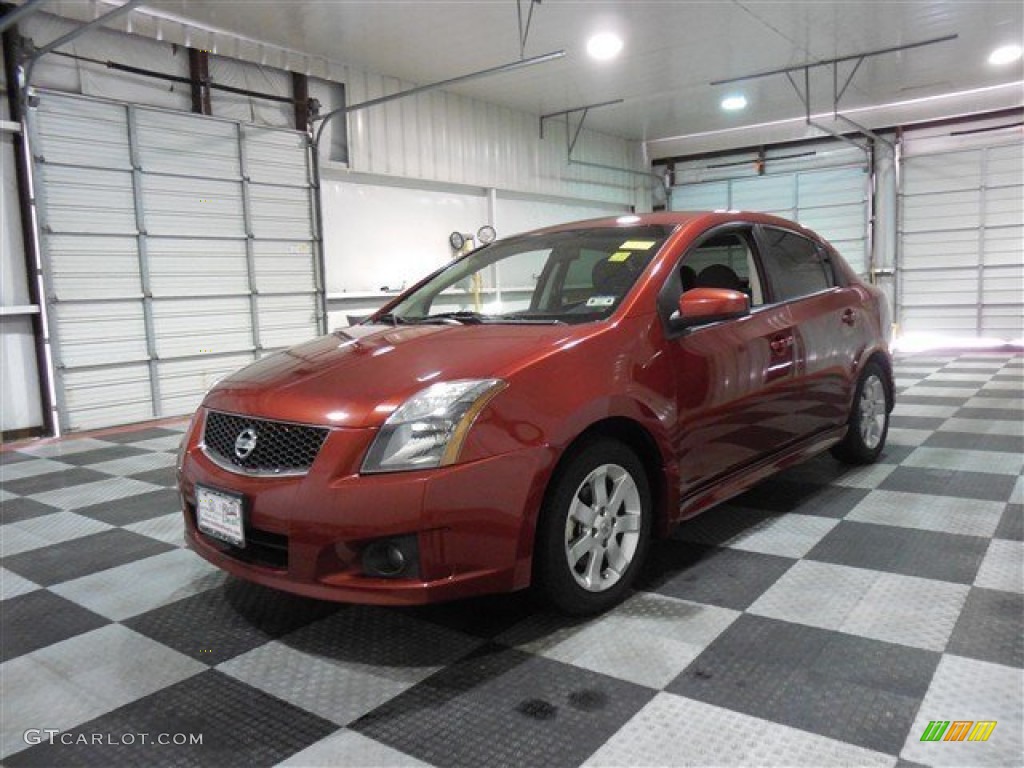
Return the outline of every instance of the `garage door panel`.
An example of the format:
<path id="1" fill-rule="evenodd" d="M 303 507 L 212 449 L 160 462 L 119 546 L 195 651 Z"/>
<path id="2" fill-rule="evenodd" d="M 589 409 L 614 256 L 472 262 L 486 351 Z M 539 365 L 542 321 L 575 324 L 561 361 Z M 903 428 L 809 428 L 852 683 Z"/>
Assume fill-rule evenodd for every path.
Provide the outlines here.
<path id="1" fill-rule="evenodd" d="M 864 224 L 860 219 L 860 214 L 863 209 L 859 203 L 855 205 L 839 206 L 823 208 L 801 210 L 799 218 L 802 225 L 819 232 L 830 232 L 829 239 L 833 241 L 850 240 L 863 240 L 865 236 Z"/>
<path id="2" fill-rule="evenodd" d="M 1024 251 L 1024 224 L 1012 227 L 1001 227 L 997 229 L 986 229 L 984 233 L 984 245 L 985 261 L 986 265 L 1009 264 L 1020 264 Z"/>
<path id="3" fill-rule="evenodd" d="M 137 238 L 133 237 L 58 235 L 50 235 L 45 238 L 50 258 L 51 292 L 59 301 L 120 298 L 141 299 L 142 295 Z"/>
<path id="4" fill-rule="evenodd" d="M 40 226 L 55 232 L 101 234 L 133 234 L 137 232 L 131 174 L 126 172 L 75 168 L 59 166 L 44 165 L 39 178 L 45 194 L 45 208 L 40 217 Z"/>
<path id="5" fill-rule="evenodd" d="M 161 382 L 160 397 L 160 412 L 167 416 L 193 413 L 199 405 L 205 393 L 220 379 L 252 362 L 254 358 L 252 354 L 221 356 L 212 355 L 198 359 L 162 361 L 157 364 Z"/>
<path id="6" fill-rule="evenodd" d="M 290 346 L 302 341 L 314 338 L 318 335 L 315 313 L 311 312 L 308 297 L 301 296 L 261 296 L 259 300 L 259 309 L 260 337 L 262 346 L 267 349 Z"/>
<path id="7" fill-rule="evenodd" d="M 977 309 L 973 306 L 945 307 L 918 307 L 910 306 L 905 308 L 903 318 L 904 330 L 916 329 L 939 335 L 965 335 L 973 333 L 977 326 Z"/>
<path id="8" fill-rule="evenodd" d="M 83 303 L 56 303 L 54 315 L 59 329 L 59 362 L 67 368 L 146 360 L 148 356 L 142 301 L 114 302 Z"/>
<path id="9" fill-rule="evenodd" d="M 1013 187 L 987 188 L 985 192 L 985 199 L 983 223 L 986 227 L 1019 225 L 1024 211 L 1024 184 Z M 1024 176 L 1024 165 L 1020 172 Z"/>
<path id="10" fill-rule="evenodd" d="M 120 365 L 84 371 L 67 371 L 63 374 L 64 406 L 69 416 L 68 429 L 73 430 L 83 430 L 142 421 L 154 418 L 151 396 L 149 366 L 147 362 L 128 365 Z"/>
<path id="11" fill-rule="evenodd" d="M 38 112 L 41 118 L 33 139 L 35 155 L 42 157 L 46 163 L 128 170 L 132 168 L 124 106 L 76 98 L 48 96 L 40 101 Z"/>
<path id="12" fill-rule="evenodd" d="M 310 239 L 314 236 L 310 211 L 311 201 L 308 189 L 302 188 L 253 184 L 248 187 L 253 220 L 253 234 L 258 238 L 297 239 Z"/>
<path id="13" fill-rule="evenodd" d="M 979 241 L 977 232 L 967 230 L 948 233 L 930 232 L 904 236 L 902 265 L 909 270 L 940 267 L 974 267 L 978 262 L 978 253 Z"/>
<path id="14" fill-rule="evenodd" d="M 861 206 L 866 201 L 867 175 L 862 167 L 857 167 L 823 172 L 803 173 L 798 176 L 797 191 L 797 206 L 802 209 L 836 205 Z"/>
<path id="15" fill-rule="evenodd" d="M 231 294 L 246 295 L 250 292 L 245 241 L 241 240 L 211 240 L 151 237 L 147 241 L 152 296 L 157 298 Z"/>
<path id="16" fill-rule="evenodd" d="M 1024 144 L 1018 143 L 1009 145 L 992 147 L 987 150 L 985 183 L 988 188 L 1009 187 L 1020 188 L 1022 180 L 1022 168 L 1024 168 Z"/>
<path id="17" fill-rule="evenodd" d="M 974 189 L 905 198 L 903 212 L 904 231 L 911 232 L 926 230 L 943 230 L 963 228 L 976 228 L 980 219 L 981 205 L 981 191 Z"/>
<path id="18" fill-rule="evenodd" d="M 903 285 L 905 306 L 926 306 L 930 305 L 949 306 L 977 306 L 978 276 L 976 269 L 952 269 L 939 272 L 921 272 L 903 271 Z"/>
<path id="19" fill-rule="evenodd" d="M 976 189 L 981 186 L 981 168 L 982 150 L 972 150 L 968 151 L 947 153 L 940 156 L 909 157 L 905 159 L 903 191 L 906 195 L 934 194 L 951 191 Z"/>
<path id="20" fill-rule="evenodd" d="M 217 180 L 163 176 L 143 176 L 142 184 L 146 226 L 148 234 L 165 236 L 186 235 L 201 237 L 245 237 L 242 196 L 242 187 L 240 183 Z"/>
<path id="21" fill-rule="evenodd" d="M 247 128 L 243 131 L 246 150 L 246 164 L 249 177 L 254 183 L 260 183 L 306 187 L 310 184 L 309 171 L 307 165 L 307 151 L 308 138 L 301 133 Z"/>
<path id="22" fill-rule="evenodd" d="M 1024 304 L 1024 265 L 1019 264 L 1007 266 L 987 267 L 982 273 L 982 284 L 984 292 L 984 300 L 986 304 Z"/>
<path id="23" fill-rule="evenodd" d="M 257 289 L 261 295 L 283 292 L 292 293 L 296 292 L 315 293 L 315 264 L 313 243 L 308 241 L 303 242 L 289 241 L 257 240 L 253 243 L 256 283 Z"/>
<path id="24" fill-rule="evenodd" d="M 168 299 L 153 301 L 153 317 L 157 356 L 161 359 L 190 356 L 250 351 L 253 347 L 251 316 L 249 297 L 235 297 L 177 300 Z"/>
<path id="25" fill-rule="evenodd" d="M 729 182 L 720 181 L 682 185 L 673 188 L 671 192 L 671 209 L 675 211 L 696 210 L 724 210 L 730 208 L 729 195 Z"/>
<path id="26" fill-rule="evenodd" d="M 1014 340 L 1018 340 L 1024 337 L 1024 320 L 1018 307 L 993 306 L 982 308 L 982 335 Z"/>
<path id="27" fill-rule="evenodd" d="M 729 207 L 740 210 L 765 211 L 772 209 L 791 209 L 796 199 L 796 180 L 793 175 L 785 176 L 767 176 L 733 180 L 732 186 L 732 199 Z"/>
<path id="28" fill-rule="evenodd" d="M 140 109 L 136 113 L 137 140 L 140 164 L 145 173 L 183 174 L 228 179 L 241 179 L 240 155 L 238 145 L 238 128 L 235 123 L 210 119 L 205 117 Z"/>

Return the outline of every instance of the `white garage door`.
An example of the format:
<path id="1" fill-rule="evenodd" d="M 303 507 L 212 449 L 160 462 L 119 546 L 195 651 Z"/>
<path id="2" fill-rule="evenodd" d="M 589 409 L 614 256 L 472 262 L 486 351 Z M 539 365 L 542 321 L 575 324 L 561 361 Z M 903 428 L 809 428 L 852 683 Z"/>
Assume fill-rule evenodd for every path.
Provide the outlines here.
<path id="1" fill-rule="evenodd" d="M 956 130 L 907 132 L 905 138 L 901 207 L 898 319 L 905 333 L 918 332 L 965 337 L 1021 338 L 1024 312 L 1024 145 L 1020 125 L 1003 128 L 992 122 L 986 124 L 959 126 Z"/>
<path id="2" fill-rule="evenodd" d="M 322 295 L 307 142 L 305 135 L 218 119 L 43 92 L 30 117 L 43 259 L 55 352 L 58 407 L 64 430 L 93 428 L 188 413 L 195 408 L 206 389 L 221 376 L 273 350 L 316 336 L 322 327 Z"/>
<path id="3" fill-rule="evenodd" d="M 675 211 L 731 209 L 772 213 L 795 221 L 817 232 L 831 242 L 859 274 L 866 275 L 868 270 L 868 193 L 870 180 L 864 152 L 841 142 L 824 142 L 809 148 L 778 148 L 767 151 L 763 158 L 752 152 L 675 163 L 675 185 L 671 190 L 670 207 Z"/>

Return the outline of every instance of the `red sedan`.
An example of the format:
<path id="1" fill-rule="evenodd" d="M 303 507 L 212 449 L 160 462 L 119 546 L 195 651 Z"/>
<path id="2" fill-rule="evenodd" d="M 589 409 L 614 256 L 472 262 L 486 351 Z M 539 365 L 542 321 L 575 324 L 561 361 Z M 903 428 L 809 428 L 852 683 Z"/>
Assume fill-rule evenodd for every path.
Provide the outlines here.
<path id="1" fill-rule="evenodd" d="M 641 567 L 651 538 L 786 467 L 829 448 L 843 462 L 872 463 L 883 449 L 893 400 L 888 307 L 879 290 L 862 282 L 827 241 L 791 222 L 765 215 L 723 212 L 650 214 L 568 224 L 510 238 L 482 247 L 431 275 L 361 324 L 262 359 L 215 385 L 194 417 L 178 464 L 187 540 L 199 555 L 238 577 L 312 598 L 384 604 L 416 604 L 537 586 L 555 605 L 570 613 L 600 612 L 623 598 Z"/>

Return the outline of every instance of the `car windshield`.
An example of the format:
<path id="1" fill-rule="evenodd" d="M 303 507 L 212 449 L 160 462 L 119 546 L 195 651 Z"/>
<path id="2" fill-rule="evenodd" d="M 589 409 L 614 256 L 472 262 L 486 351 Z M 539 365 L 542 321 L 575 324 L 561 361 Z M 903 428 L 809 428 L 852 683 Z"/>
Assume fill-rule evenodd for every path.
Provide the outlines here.
<path id="1" fill-rule="evenodd" d="M 487 245 L 456 261 L 397 303 L 387 314 L 374 317 L 375 322 L 407 323 L 579 323 L 603 319 L 614 311 L 671 232 L 671 227 L 644 226 L 640 227 L 593 228 L 517 237 Z"/>

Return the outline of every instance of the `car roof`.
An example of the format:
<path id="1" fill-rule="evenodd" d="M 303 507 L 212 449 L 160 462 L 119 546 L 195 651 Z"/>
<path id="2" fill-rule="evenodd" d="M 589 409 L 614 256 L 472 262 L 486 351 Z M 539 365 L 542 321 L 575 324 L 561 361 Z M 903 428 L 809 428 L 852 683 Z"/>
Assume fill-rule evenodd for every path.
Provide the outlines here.
<path id="1" fill-rule="evenodd" d="M 796 230 L 816 239 L 821 239 L 817 234 L 792 221 L 768 214 L 746 211 L 666 211 L 638 214 L 623 214 L 613 217 L 607 217 L 564 223 L 536 230 L 529 234 L 550 233 L 583 229 L 634 227 L 653 225 L 680 227 L 690 225 L 699 230 L 725 223 L 747 223 L 780 226 Z"/>

